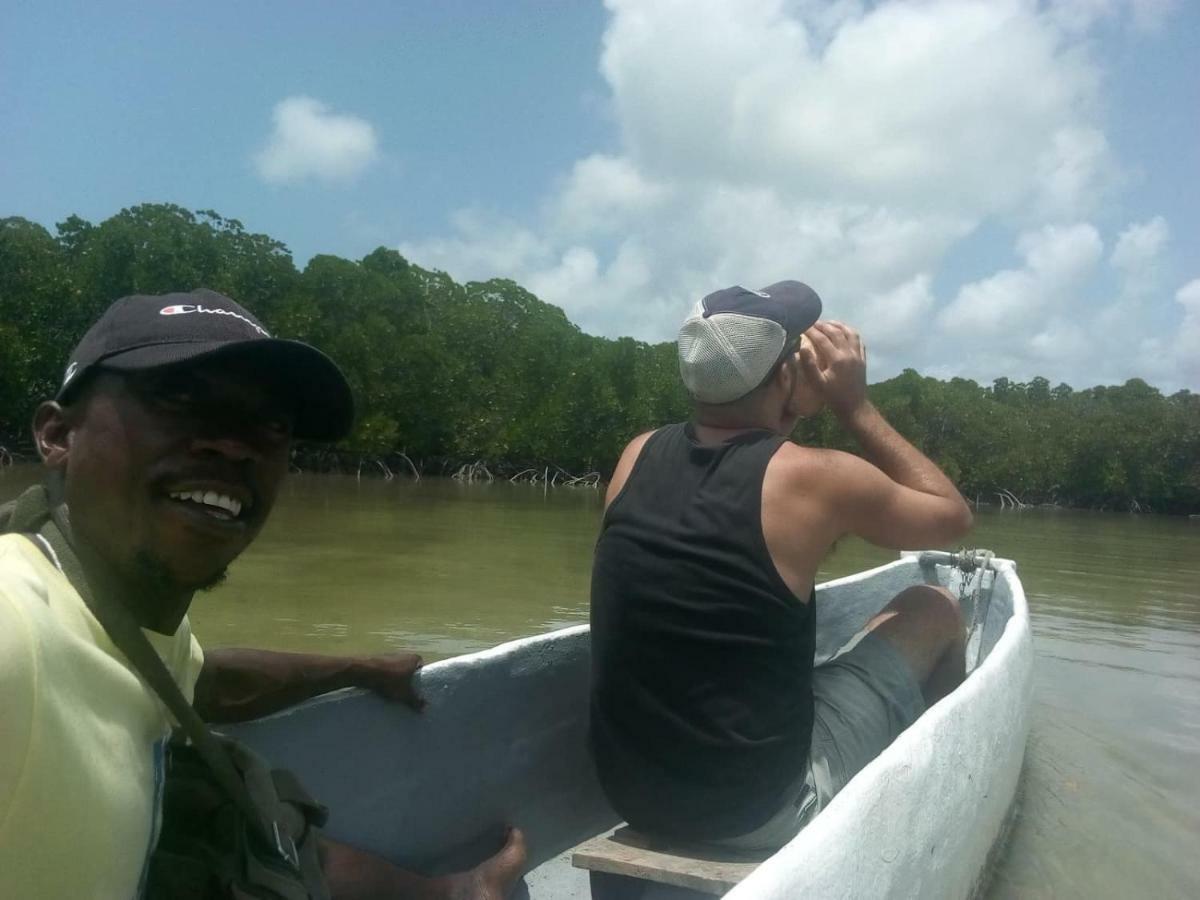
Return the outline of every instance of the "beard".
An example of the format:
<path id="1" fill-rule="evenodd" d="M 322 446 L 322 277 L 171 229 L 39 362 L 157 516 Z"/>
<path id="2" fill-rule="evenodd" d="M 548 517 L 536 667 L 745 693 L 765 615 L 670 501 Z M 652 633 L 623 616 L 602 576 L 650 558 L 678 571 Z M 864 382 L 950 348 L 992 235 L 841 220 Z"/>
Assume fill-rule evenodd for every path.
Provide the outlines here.
<path id="1" fill-rule="evenodd" d="M 136 550 L 134 558 L 134 566 L 138 581 L 150 595 L 171 595 L 185 592 L 212 591 L 225 582 L 228 573 L 227 568 L 223 567 L 205 578 L 188 583 L 183 583 L 173 575 L 169 567 L 161 558 L 144 548 Z"/>

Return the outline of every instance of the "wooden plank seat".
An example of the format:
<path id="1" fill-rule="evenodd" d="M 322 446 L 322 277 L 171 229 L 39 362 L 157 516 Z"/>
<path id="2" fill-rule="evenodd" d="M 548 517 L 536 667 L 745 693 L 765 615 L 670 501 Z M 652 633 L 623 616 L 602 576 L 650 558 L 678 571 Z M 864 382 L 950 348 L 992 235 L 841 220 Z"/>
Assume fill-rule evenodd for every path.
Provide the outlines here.
<path id="1" fill-rule="evenodd" d="M 770 852 L 750 853 L 697 844 L 669 843 L 652 839 L 625 825 L 612 833 L 599 836 L 577 846 L 572 857 L 573 866 L 591 871 L 593 900 L 625 900 L 640 897 L 648 882 L 683 889 L 677 896 L 697 895 L 720 896 L 730 890 L 753 871 Z"/>

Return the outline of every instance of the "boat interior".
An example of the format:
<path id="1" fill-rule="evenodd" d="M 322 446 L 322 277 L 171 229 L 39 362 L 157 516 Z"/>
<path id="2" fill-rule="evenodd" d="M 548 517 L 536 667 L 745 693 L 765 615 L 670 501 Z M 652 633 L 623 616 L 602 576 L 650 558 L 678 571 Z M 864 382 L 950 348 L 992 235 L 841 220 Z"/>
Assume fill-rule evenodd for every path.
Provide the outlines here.
<path id="1" fill-rule="evenodd" d="M 419 688 L 429 705 L 420 715 L 362 692 L 347 691 L 314 700 L 291 711 L 231 729 L 276 763 L 291 768 L 332 811 L 325 831 L 413 870 L 436 874 L 470 867 L 498 849 L 505 824 L 516 824 L 526 832 L 532 868 L 515 896 L 543 900 L 591 898 L 588 873 L 572 866 L 572 848 L 621 824 L 598 787 L 586 746 L 589 664 L 588 627 L 577 626 L 429 665 L 420 674 Z M 959 595 L 969 624 L 968 671 L 979 667 L 1001 635 L 1014 607 L 1007 581 L 985 566 L 966 573 L 981 558 L 914 552 L 891 564 L 818 586 L 817 665 L 829 659 L 856 636 L 864 622 L 904 588 L 917 583 L 938 583 Z M 659 900 L 700 895 L 657 886 L 643 896 Z M 820 814 L 807 828 L 820 828 Z"/>

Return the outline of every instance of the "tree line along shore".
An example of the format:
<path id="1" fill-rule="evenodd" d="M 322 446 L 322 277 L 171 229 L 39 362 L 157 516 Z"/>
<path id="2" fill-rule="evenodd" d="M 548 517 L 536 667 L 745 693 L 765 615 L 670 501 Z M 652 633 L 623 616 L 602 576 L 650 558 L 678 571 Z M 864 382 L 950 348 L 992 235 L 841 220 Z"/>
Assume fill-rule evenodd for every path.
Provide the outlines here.
<path id="1" fill-rule="evenodd" d="M 445 474 L 468 480 L 500 478 L 591 485 L 609 473 L 627 439 L 648 428 L 687 417 L 689 407 L 677 374 L 675 345 L 587 336 L 560 311 L 508 279 L 458 284 L 443 272 L 424 270 L 383 246 L 357 261 L 317 254 L 299 271 L 284 244 L 209 210 L 194 212 L 166 203 L 131 206 L 97 225 L 72 215 L 51 231 L 17 216 L 0 221 L 0 465 L 29 454 L 28 423 L 36 402 L 56 392 L 67 352 L 109 303 L 120 296 L 208 287 L 231 296 L 251 309 L 275 335 L 312 342 L 340 363 L 354 389 L 360 414 L 354 434 L 333 450 L 297 447 L 298 467 L 405 476 Z M 960 377 L 943 382 L 910 370 L 870 387 L 871 399 L 900 431 L 945 469 L 970 501 L 1005 506 L 1046 505 L 1168 513 L 1200 513 L 1200 395 L 1184 390 L 1168 396 L 1140 380 L 1079 390 L 1038 377 L 1020 384 L 1001 377 L 988 387 Z M 855 450 L 831 416 L 824 414 L 799 424 L 795 437 L 804 443 Z"/>

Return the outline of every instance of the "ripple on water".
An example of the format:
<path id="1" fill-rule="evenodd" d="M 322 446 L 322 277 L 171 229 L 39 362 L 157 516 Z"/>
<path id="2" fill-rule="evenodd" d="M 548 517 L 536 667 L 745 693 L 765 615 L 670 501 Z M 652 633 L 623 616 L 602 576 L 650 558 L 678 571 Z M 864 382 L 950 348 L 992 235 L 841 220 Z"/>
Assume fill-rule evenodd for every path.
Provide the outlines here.
<path id="1" fill-rule="evenodd" d="M 1200 835 L 1195 766 L 1200 747 L 1200 608 L 1191 577 L 1161 578 L 1116 601 L 1108 571 L 1095 571 L 1070 591 L 1049 594 L 1028 565 L 1022 573 L 1030 593 L 1036 656 L 1034 707 L 1019 812 L 1012 840 L 991 889 L 991 898 L 1065 897 L 1200 897 L 1200 868 L 1195 861 Z M 1121 567 L 1120 557 L 1108 560 L 1108 567 Z"/>

